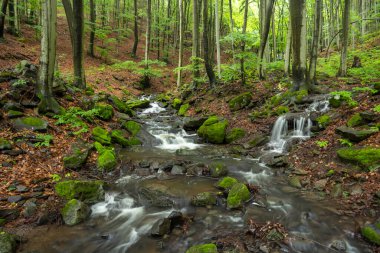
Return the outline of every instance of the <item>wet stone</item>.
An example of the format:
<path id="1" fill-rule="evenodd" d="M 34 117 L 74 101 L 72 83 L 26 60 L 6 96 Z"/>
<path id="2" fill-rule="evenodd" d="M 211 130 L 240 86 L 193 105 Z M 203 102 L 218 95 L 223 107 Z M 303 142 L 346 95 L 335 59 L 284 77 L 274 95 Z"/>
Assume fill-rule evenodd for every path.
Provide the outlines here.
<path id="1" fill-rule="evenodd" d="M 314 183 L 314 189 L 321 191 L 323 191 L 325 188 L 328 181 L 328 179 L 321 179 L 323 180 L 319 180 Z"/>
<path id="2" fill-rule="evenodd" d="M 17 196 L 12 196 L 8 197 L 7 201 L 11 203 L 16 203 L 21 201 L 22 199 L 23 201 L 23 197 L 20 195 L 15 195 Z"/>
<path id="3" fill-rule="evenodd" d="M 29 188 L 23 185 L 17 185 L 16 190 L 16 192 L 20 193 L 24 193 L 29 191 Z"/>
<path id="4" fill-rule="evenodd" d="M 183 167 L 178 165 L 174 165 L 172 169 L 171 170 L 171 174 L 176 175 L 180 175 L 185 173 L 186 171 L 187 170 Z"/>
<path id="5" fill-rule="evenodd" d="M 151 230 L 151 236 L 158 237 L 160 237 L 170 233 L 171 221 L 170 219 L 166 218 L 165 218 L 157 221 L 153 226 Z"/>
<path id="6" fill-rule="evenodd" d="M 340 240 L 335 240 L 331 243 L 330 248 L 331 248 L 336 250 L 340 252 L 345 252 L 346 250 L 346 245 L 344 241 Z"/>
<path id="7" fill-rule="evenodd" d="M 143 161 L 139 162 L 139 167 L 144 168 L 149 168 L 150 166 L 150 162 L 148 161 Z"/>

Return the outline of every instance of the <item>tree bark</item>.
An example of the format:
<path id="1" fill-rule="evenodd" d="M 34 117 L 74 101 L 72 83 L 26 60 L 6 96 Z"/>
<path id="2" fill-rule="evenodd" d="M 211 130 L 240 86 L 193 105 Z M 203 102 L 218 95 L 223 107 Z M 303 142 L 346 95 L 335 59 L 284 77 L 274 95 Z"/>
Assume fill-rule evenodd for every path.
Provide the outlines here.
<path id="1" fill-rule="evenodd" d="M 41 47 L 40 68 L 38 90 L 40 101 L 38 108 L 39 113 L 49 113 L 47 112 L 59 113 L 61 110 L 61 108 L 53 96 L 52 90 L 52 86 L 54 79 L 54 74 L 56 58 L 56 39 L 57 1 L 55 0 L 43 0 L 42 5 L 42 32 Z"/>
<path id="2" fill-rule="evenodd" d="M 244 62 L 245 45 L 246 45 L 245 41 L 245 37 L 241 43 L 241 48 L 242 56 L 240 60 L 240 71 L 242 84 L 245 85 L 246 83 L 246 78 Z M 245 0 L 244 14 L 242 32 L 244 38 L 245 36 L 247 27 L 248 9 L 249 8 L 248 4 L 248 0 Z"/>
<path id="3" fill-rule="evenodd" d="M 151 0 L 147 0 L 147 19 L 146 36 L 145 54 L 145 59 L 146 69 L 148 66 L 149 52 L 150 48 L 151 26 Z"/>
<path id="4" fill-rule="evenodd" d="M 229 0 L 229 15 L 230 19 L 231 33 L 231 42 L 232 50 L 233 60 L 235 64 L 235 53 L 234 38 L 233 39 L 234 33 L 233 35 L 234 31 L 234 24 L 232 8 L 232 0 Z"/>
<path id="5" fill-rule="evenodd" d="M 179 16 L 179 56 L 178 65 L 179 71 L 178 69 L 177 86 L 178 88 L 181 87 L 182 79 L 182 72 L 180 68 L 182 67 L 183 63 L 183 33 L 184 35 L 183 28 L 183 0 L 178 0 Z"/>
<path id="6" fill-rule="evenodd" d="M 200 17 L 198 2 L 200 0 L 193 0 L 193 39 L 192 43 L 193 43 L 192 47 L 193 77 L 193 81 L 196 86 L 200 75 L 199 70 L 199 47 L 200 49 L 199 42 L 199 15 Z"/>
<path id="7" fill-rule="evenodd" d="M 73 38 L 74 45 L 73 49 L 74 65 L 74 85 L 79 88 L 84 89 L 86 88 L 85 74 L 84 65 L 84 0 L 75 0 L 73 5 L 74 21 L 73 19 L 74 39 Z"/>
<path id="8" fill-rule="evenodd" d="M 132 57 L 136 57 L 137 50 L 139 39 L 138 22 L 138 11 L 137 0 L 134 0 L 134 42 L 132 52 Z"/>
<path id="9" fill-rule="evenodd" d="M 210 56 L 209 43 L 209 33 L 208 26 L 209 28 L 208 18 L 208 14 L 209 10 L 208 5 L 208 0 L 203 0 L 203 37 L 204 57 L 205 67 L 209 82 L 212 87 L 215 85 L 216 81 L 215 75 L 213 69 L 211 62 Z"/>
<path id="10" fill-rule="evenodd" d="M 221 79 L 221 57 L 220 40 L 220 31 L 219 12 L 219 6 L 218 1 L 220 0 L 215 0 L 215 30 L 216 40 L 217 58 L 217 68 L 218 78 Z"/>
<path id="11" fill-rule="evenodd" d="M 339 70 L 338 75 L 343 77 L 347 75 L 347 53 L 349 34 L 350 14 L 350 9 L 351 1 L 349 0 L 345 0 L 344 10 L 343 15 L 343 30 L 342 45 L 340 61 L 340 66 Z"/>
<path id="12" fill-rule="evenodd" d="M 89 49 L 89 53 L 91 57 L 95 57 L 94 49 L 95 41 L 96 23 L 96 0 L 90 0 L 90 15 L 91 29 L 90 36 Z"/>
<path id="13" fill-rule="evenodd" d="M 5 20 L 6 12 L 7 12 L 8 0 L 3 0 L 2 2 L 0 17 L 0 39 L 3 39 L 4 37 Z"/>
<path id="14" fill-rule="evenodd" d="M 315 0 L 315 10 L 313 38 L 311 51 L 310 60 L 310 65 L 308 75 L 308 80 L 309 90 L 313 90 L 316 83 L 316 70 L 320 38 L 321 27 L 322 5 L 322 0 Z"/>
<path id="15" fill-rule="evenodd" d="M 289 76 L 290 72 L 291 51 L 292 47 L 292 34 L 291 17 L 289 17 L 288 30 L 286 44 L 285 59 L 285 63 L 284 68 L 285 76 Z"/>

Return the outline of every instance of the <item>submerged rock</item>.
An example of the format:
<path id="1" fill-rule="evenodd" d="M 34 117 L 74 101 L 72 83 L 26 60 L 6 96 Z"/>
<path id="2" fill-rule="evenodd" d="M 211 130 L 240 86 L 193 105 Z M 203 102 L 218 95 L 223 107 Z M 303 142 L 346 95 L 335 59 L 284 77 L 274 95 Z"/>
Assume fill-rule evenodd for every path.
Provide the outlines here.
<path id="1" fill-rule="evenodd" d="M 227 207 L 230 209 L 241 208 L 243 205 L 245 201 L 249 200 L 251 195 L 246 185 L 242 183 L 238 183 L 234 185 L 233 186 L 229 192 L 227 199 Z"/>
<path id="2" fill-rule="evenodd" d="M 4 231 L 0 231 L 0 253 L 12 253 L 16 252 L 16 247 L 17 245 L 15 237 L 11 234 L 8 233 Z"/>
<path id="3" fill-rule="evenodd" d="M 61 213 L 65 224 L 71 226 L 76 225 L 86 220 L 89 216 L 91 212 L 90 208 L 84 203 L 76 199 L 73 199 L 66 203 L 66 204 L 64 208 L 62 209 Z"/>
<path id="4" fill-rule="evenodd" d="M 174 198 L 165 192 L 168 189 L 156 189 L 156 187 L 152 187 L 148 186 L 147 187 L 143 187 L 138 190 L 140 200 L 143 204 L 158 207 L 171 207 L 174 205 L 174 201 L 171 199 Z"/>
<path id="5" fill-rule="evenodd" d="M 163 218 L 159 220 L 153 225 L 153 226 L 151 230 L 151 235 L 155 237 L 160 237 L 170 233 L 171 225 L 171 220 L 168 218 Z"/>
<path id="6" fill-rule="evenodd" d="M 15 119 L 12 123 L 14 129 L 17 130 L 21 131 L 22 130 L 30 130 L 40 132 L 47 132 L 48 122 L 36 117 L 22 117 L 24 118 L 19 118 Z"/>
<path id="7" fill-rule="evenodd" d="M 193 246 L 186 251 L 186 253 L 218 253 L 217 248 L 215 244 L 201 244 L 203 245 L 199 245 Z"/>
<path id="8" fill-rule="evenodd" d="M 58 196 L 65 198 L 66 200 L 77 199 L 82 201 L 86 203 L 92 204 L 104 200 L 105 196 L 104 189 L 103 190 L 104 182 L 102 181 L 88 181 L 70 180 L 59 182 L 55 185 L 55 190 Z"/>
<path id="9" fill-rule="evenodd" d="M 194 206 L 199 206 L 199 207 L 203 206 L 207 206 L 216 205 L 217 201 L 216 197 L 213 193 L 209 192 L 204 192 L 196 195 L 192 198 L 191 203 Z"/>
<path id="10" fill-rule="evenodd" d="M 340 127 L 336 129 L 336 133 L 337 133 L 343 137 L 348 139 L 351 141 L 355 142 L 359 142 L 364 140 L 368 138 L 379 131 L 378 129 L 371 129 L 357 130 L 352 128 L 346 127 Z"/>
<path id="11" fill-rule="evenodd" d="M 197 132 L 200 137 L 209 142 L 215 144 L 220 144 L 224 143 L 225 138 L 226 134 L 226 129 L 228 124 L 228 120 L 221 119 L 216 116 L 212 116 L 208 118 L 198 130 Z"/>

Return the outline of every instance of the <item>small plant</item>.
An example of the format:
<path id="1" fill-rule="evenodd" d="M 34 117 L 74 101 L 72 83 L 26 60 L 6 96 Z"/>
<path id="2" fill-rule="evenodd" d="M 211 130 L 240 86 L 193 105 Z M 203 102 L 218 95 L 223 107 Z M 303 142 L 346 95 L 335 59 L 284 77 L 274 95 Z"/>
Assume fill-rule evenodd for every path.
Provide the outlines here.
<path id="1" fill-rule="evenodd" d="M 353 145 L 354 144 L 347 139 L 339 139 L 340 144 L 344 146 L 352 147 Z"/>
<path id="2" fill-rule="evenodd" d="M 335 91 L 330 93 L 330 95 L 331 95 L 337 100 L 345 101 L 351 107 L 356 107 L 358 104 L 358 102 L 354 100 L 353 101 L 352 94 L 350 91 Z"/>
<path id="3" fill-rule="evenodd" d="M 380 104 L 378 105 L 376 105 L 373 109 L 374 112 L 379 113 L 380 113 Z"/>
<path id="4" fill-rule="evenodd" d="M 53 139 L 53 136 L 51 135 L 46 135 L 40 134 L 36 136 L 38 140 L 39 138 L 41 141 L 35 143 L 34 146 L 37 147 L 49 147 Z"/>
<path id="5" fill-rule="evenodd" d="M 14 88 L 22 88 L 26 86 L 27 85 L 27 81 L 23 79 L 19 79 L 13 83 L 12 86 Z"/>
<path id="6" fill-rule="evenodd" d="M 378 91 L 369 87 L 355 87 L 354 86 L 353 91 L 357 92 L 361 92 L 365 93 L 367 92 L 371 94 L 376 94 L 377 92 Z"/>
<path id="7" fill-rule="evenodd" d="M 62 179 L 60 175 L 56 174 L 55 174 L 51 175 L 51 177 L 53 182 L 58 182 L 62 180 L 60 179 Z"/>
<path id="8" fill-rule="evenodd" d="M 85 111 L 80 108 L 76 107 L 72 107 L 63 114 L 54 116 L 57 120 L 56 125 L 70 125 L 70 127 L 74 129 L 80 129 L 75 132 L 74 131 L 74 135 L 80 135 L 80 134 L 88 132 L 88 125 L 82 120 L 85 120 L 89 122 L 93 122 L 95 118 L 99 113 L 100 112 L 96 109 Z"/>
<path id="9" fill-rule="evenodd" d="M 327 178 L 328 177 L 330 177 L 334 175 L 335 173 L 336 172 L 332 169 L 330 170 L 326 173 Z"/>
<path id="10" fill-rule="evenodd" d="M 321 148 L 326 148 L 328 146 L 329 142 L 327 141 L 317 141 L 315 142 L 318 147 Z"/>

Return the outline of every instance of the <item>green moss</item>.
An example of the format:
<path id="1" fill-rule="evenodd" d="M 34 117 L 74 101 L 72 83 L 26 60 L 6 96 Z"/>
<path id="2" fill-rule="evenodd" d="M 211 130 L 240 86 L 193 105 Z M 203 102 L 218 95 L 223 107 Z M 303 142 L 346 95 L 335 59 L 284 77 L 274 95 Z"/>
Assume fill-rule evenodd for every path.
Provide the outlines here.
<path id="1" fill-rule="evenodd" d="M 235 183 L 229 192 L 227 199 L 227 207 L 231 209 L 240 208 L 241 208 L 245 201 L 249 200 L 250 198 L 250 193 L 246 185 L 242 183 L 237 183 L 236 185 Z"/>
<path id="2" fill-rule="evenodd" d="M 92 135 L 93 139 L 97 141 L 103 145 L 110 145 L 111 143 L 111 137 L 107 130 L 104 129 L 100 127 L 95 127 L 92 132 Z"/>
<path id="3" fill-rule="evenodd" d="M 132 117 L 133 115 L 134 117 L 134 112 L 122 101 L 116 96 L 111 96 L 110 99 L 113 105 L 119 112 L 124 113 Z"/>
<path id="4" fill-rule="evenodd" d="M 91 146 L 80 144 L 73 144 L 71 153 L 63 158 L 64 166 L 65 169 L 70 169 L 72 170 L 79 169 L 83 166 L 84 166 L 87 160 Z"/>
<path id="5" fill-rule="evenodd" d="M 97 103 L 94 108 L 97 112 L 97 115 L 100 119 L 104 120 L 108 120 L 112 119 L 112 118 L 114 114 L 113 107 L 111 105 L 104 103 Z"/>
<path id="6" fill-rule="evenodd" d="M 7 117 L 11 119 L 21 117 L 25 114 L 22 112 L 13 110 L 9 110 L 7 113 Z"/>
<path id="7" fill-rule="evenodd" d="M 248 106 L 250 103 L 252 99 L 252 93 L 248 92 L 244 93 L 239 95 L 240 96 L 235 97 L 229 101 L 229 107 L 231 111 L 237 111 L 242 109 Z"/>
<path id="8" fill-rule="evenodd" d="M 187 102 L 187 104 L 182 105 L 179 110 L 178 113 L 179 116 L 185 116 L 185 115 L 189 109 L 190 107 L 190 106 Z"/>
<path id="9" fill-rule="evenodd" d="M 134 137 L 133 137 L 129 139 L 128 140 L 128 146 L 137 146 L 142 144 L 142 142 L 138 139 Z"/>
<path id="10" fill-rule="evenodd" d="M 295 100 L 296 103 L 300 103 L 302 102 L 304 98 L 308 96 L 308 91 L 304 89 L 299 91 L 294 92 Z"/>
<path id="11" fill-rule="evenodd" d="M 380 148 L 374 148 L 368 147 L 358 148 L 350 147 L 352 148 L 347 148 L 339 149 L 337 152 L 338 156 L 342 159 L 361 166 L 362 168 L 370 170 L 370 169 L 374 168 L 380 164 Z"/>
<path id="12" fill-rule="evenodd" d="M 380 245 L 380 222 L 378 222 L 375 226 L 371 225 L 364 226 L 361 231 L 362 235 L 369 241 L 375 244 Z"/>
<path id="13" fill-rule="evenodd" d="M 339 98 L 338 96 L 338 98 L 334 97 L 331 97 L 329 100 L 330 107 L 331 106 L 334 108 L 339 108 L 341 106 L 342 102 Z"/>
<path id="14" fill-rule="evenodd" d="M 229 143 L 231 143 L 237 140 L 242 139 L 245 135 L 246 134 L 244 129 L 238 128 L 234 128 L 227 134 L 226 138 L 226 142 Z"/>
<path id="15" fill-rule="evenodd" d="M 216 205 L 217 201 L 217 200 L 214 194 L 209 192 L 202 192 L 193 197 L 191 201 L 191 204 L 195 206 L 203 206 Z"/>
<path id="16" fill-rule="evenodd" d="M 212 116 L 214 117 L 211 117 L 199 128 L 197 132 L 200 137 L 211 143 L 216 144 L 220 144 L 224 143 L 226 133 L 226 129 L 228 124 L 228 120 L 220 120 L 216 117 Z"/>
<path id="17" fill-rule="evenodd" d="M 349 127 L 354 127 L 359 126 L 363 124 L 363 119 L 360 115 L 360 113 L 356 113 L 348 120 L 347 125 Z"/>
<path id="18" fill-rule="evenodd" d="M 148 100 L 131 100 L 126 102 L 127 105 L 131 110 L 140 109 L 148 108 L 150 104 L 150 101 Z"/>
<path id="19" fill-rule="evenodd" d="M 323 129 L 324 129 L 329 125 L 331 120 L 330 116 L 325 114 L 326 115 L 323 115 L 317 118 L 316 121 L 318 122 L 318 126 Z"/>
<path id="20" fill-rule="evenodd" d="M 59 182 L 55 185 L 55 190 L 57 195 L 68 200 L 74 199 L 78 199 L 87 203 L 95 203 L 104 200 L 104 192 L 103 188 L 104 182 L 102 181 L 86 181 L 70 180 Z"/>
<path id="21" fill-rule="evenodd" d="M 175 98 L 172 103 L 172 107 L 177 110 L 179 110 L 182 104 L 183 103 L 181 99 L 177 98 Z"/>
<path id="22" fill-rule="evenodd" d="M 215 244 L 201 244 L 203 245 L 199 245 L 193 246 L 186 251 L 186 253 L 218 253 L 217 248 Z"/>
<path id="23" fill-rule="evenodd" d="M 82 202 L 76 199 L 71 199 L 73 200 L 68 201 L 64 207 L 61 211 L 62 216 L 64 221 L 66 225 L 72 226 L 80 223 L 84 221 L 90 214 L 90 210 L 88 206 Z"/>
<path id="24" fill-rule="evenodd" d="M 111 139 L 113 143 L 115 143 L 119 144 L 124 147 L 127 147 L 128 145 L 128 141 L 124 136 L 123 131 L 119 130 L 113 130 L 111 133 Z"/>
<path id="25" fill-rule="evenodd" d="M 110 171 L 114 170 L 117 164 L 116 155 L 115 151 L 112 149 L 105 149 L 104 151 L 99 154 L 97 161 L 97 166 L 99 170 L 106 171 Z"/>
<path id="26" fill-rule="evenodd" d="M 156 99 L 157 101 L 166 103 L 170 101 L 171 99 L 171 97 L 169 95 L 162 93 L 158 95 L 157 95 Z"/>
<path id="27" fill-rule="evenodd" d="M 141 129 L 141 125 L 138 123 L 134 121 L 128 121 L 124 123 L 123 122 L 122 127 L 125 129 L 133 136 L 135 136 L 139 133 Z"/>
<path id="28" fill-rule="evenodd" d="M 19 118 L 15 120 L 14 120 L 13 124 L 15 129 L 20 130 L 25 129 L 37 131 L 46 131 L 48 124 L 47 122 L 39 118 L 35 117 L 22 117 L 24 118 Z"/>
<path id="29" fill-rule="evenodd" d="M 228 170 L 226 165 L 224 163 L 218 162 L 214 162 L 212 163 L 211 163 L 209 167 L 210 167 L 210 173 L 211 177 L 217 178 L 225 176 L 228 174 Z"/>
<path id="30" fill-rule="evenodd" d="M 11 143 L 7 140 L 3 138 L 0 138 L 0 150 L 8 150 L 12 149 L 12 147 Z"/>
<path id="31" fill-rule="evenodd" d="M 276 115 L 278 115 L 278 116 L 289 112 L 289 110 L 290 112 L 289 107 L 285 106 L 280 105 L 282 106 L 277 107 L 275 111 Z"/>
<path id="32" fill-rule="evenodd" d="M 15 236 L 4 231 L 0 231 L 0 252 L 3 253 L 11 253 L 16 252 L 17 243 L 15 237 Z"/>
<path id="33" fill-rule="evenodd" d="M 230 177 L 224 177 L 223 179 L 219 180 L 218 184 L 217 182 L 217 187 L 222 189 L 224 190 L 228 190 L 232 188 L 237 182 L 238 184 L 238 180 L 236 178 Z"/>

